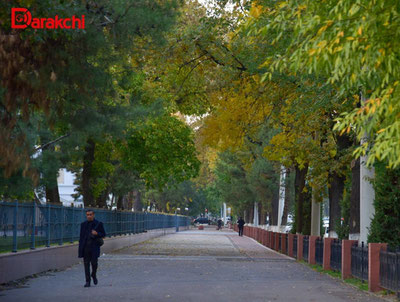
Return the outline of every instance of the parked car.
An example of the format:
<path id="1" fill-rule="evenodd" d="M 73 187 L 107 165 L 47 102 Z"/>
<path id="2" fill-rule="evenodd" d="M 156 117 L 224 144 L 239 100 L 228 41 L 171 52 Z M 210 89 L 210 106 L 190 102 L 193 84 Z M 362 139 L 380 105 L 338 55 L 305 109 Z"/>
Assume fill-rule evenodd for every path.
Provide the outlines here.
<path id="1" fill-rule="evenodd" d="M 204 217 L 200 217 L 194 220 L 194 224 L 205 224 L 209 225 L 210 224 L 210 220 L 208 218 Z"/>

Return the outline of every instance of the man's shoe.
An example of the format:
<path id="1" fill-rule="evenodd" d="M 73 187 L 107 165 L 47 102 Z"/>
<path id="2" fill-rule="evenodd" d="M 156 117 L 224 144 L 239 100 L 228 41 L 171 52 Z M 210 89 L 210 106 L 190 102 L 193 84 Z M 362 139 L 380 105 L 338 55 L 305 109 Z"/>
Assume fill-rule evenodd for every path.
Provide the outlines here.
<path id="1" fill-rule="evenodd" d="M 93 280 L 93 282 L 96 286 L 98 284 L 98 280 L 97 280 L 96 276 L 92 276 Z"/>
<path id="2" fill-rule="evenodd" d="M 86 282 L 84 286 L 85 287 L 90 287 L 90 282 Z"/>

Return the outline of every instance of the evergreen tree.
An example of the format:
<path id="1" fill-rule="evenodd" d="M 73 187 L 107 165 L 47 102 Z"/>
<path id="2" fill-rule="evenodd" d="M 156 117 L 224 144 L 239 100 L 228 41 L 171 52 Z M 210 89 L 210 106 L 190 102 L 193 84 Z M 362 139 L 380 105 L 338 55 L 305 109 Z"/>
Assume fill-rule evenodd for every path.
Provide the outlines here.
<path id="1" fill-rule="evenodd" d="M 384 242 L 394 247 L 400 246 L 400 169 L 389 169 L 386 164 L 382 162 L 380 162 L 375 165 L 375 179 L 373 180 L 373 184 L 375 191 L 375 198 L 374 202 L 375 212 L 371 225 L 370 232 L 368 238 L 368 242 Z"/>

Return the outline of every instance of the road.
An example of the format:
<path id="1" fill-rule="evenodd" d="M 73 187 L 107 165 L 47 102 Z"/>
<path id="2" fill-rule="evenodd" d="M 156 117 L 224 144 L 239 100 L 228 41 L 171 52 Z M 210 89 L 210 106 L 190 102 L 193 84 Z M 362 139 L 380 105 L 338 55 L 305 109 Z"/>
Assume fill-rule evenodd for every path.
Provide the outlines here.
<path id="1" fill-rule="evenodd" d="M 111 301 L 221 301 L 243 302 L 248 301 L 277 301 L 288 302 L 321 301 L 325 302 L 342 301 L 351 301 L 376 302 L 384 300 L 360 291 L 326 275 L 314 271 L 305 265 L 270 250 L 247 237 L 241 237 L 229 230 L 217 231 L 207 227 L 204 231 L 192 230 L 169 235 L 152 240 L 102 256 L 99 260 L 98 285 L 87 288 L 83 288 L 84 280 L 83 264 L 79 264 L 62 271 L 49 273 L 30 279 L 23 287 L 4 290 L 0 292 L 0 301 L 15 302 L 30 301 L 46 302 Z"/>

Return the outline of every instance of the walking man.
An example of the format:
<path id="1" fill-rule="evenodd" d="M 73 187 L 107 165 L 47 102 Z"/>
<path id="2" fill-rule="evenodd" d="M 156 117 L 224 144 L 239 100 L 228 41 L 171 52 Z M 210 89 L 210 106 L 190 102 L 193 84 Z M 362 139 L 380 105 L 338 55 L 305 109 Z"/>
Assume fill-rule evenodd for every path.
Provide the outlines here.
<path id="1" fill-rule="evenodd" d="M 91 276 L 93 279 L 93 283 L 96 285 L 98 282 L 96 274 L 98 265 L 98 258 L 100 255 L 100 245 L 102 245 L 102 238 L 106 236 L 106 234 L 102 222 L 98 221 L 94 218 L 95 215 L 93 210 L 88 209 L 86 212 L 87 221 L 81 223 L 80 235 L 79 244 L 79 253 L 78 257 L 83 258 L 84 262 L 85 273 L 86 281 L 84 287 L 90 287 Z M 90 263 L 92 266 L 92 274 L 90 274 Z"/>
<path id="2" fill-rule="evenodd" d="M 239 236 L 243 236 L 243 230 L 245 223 L 245 221 L 241 218 L 243 217 L 239 217 L 239 220 L 237 222 L 239 230 Z"/>
<path id="3" fill-rule="evenodd" d="M 220 230 L 222 227 L 222 220 L 219 218 L 217 222 L 217 230 Z"/>

